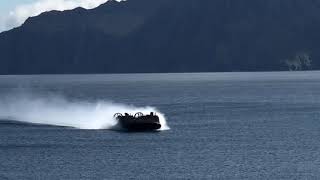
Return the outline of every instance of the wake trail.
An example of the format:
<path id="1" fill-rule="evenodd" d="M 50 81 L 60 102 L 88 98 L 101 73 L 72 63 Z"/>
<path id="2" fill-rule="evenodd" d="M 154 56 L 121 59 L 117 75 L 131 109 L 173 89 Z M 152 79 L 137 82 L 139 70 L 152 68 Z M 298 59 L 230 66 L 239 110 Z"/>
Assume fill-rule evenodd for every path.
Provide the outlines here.
<path id="1" fill-rule="evenodd" d="M 81 129 L 111 129 L 116 128 L 117 122 L 113 115 L 116 113 L 128 113 L 133 114 L 137 112 L 141 112 L 148 115 L 151 112 L 155 112 L 159 117 L 162 128 L 159 130 L 168 130 L 169 128 L 166 121 L 165 116 L 154 107 L 138 107 L 104 101 L 89 102 L 83 101 L 71 101 L 59 96 L 53 96 L 47 97 L 36 95 L 6 94 L 8 95 L 1 95 L 0 100 L 0 119 L 7 119 L 22 122 L 40 124 L 71 127 Z"/>

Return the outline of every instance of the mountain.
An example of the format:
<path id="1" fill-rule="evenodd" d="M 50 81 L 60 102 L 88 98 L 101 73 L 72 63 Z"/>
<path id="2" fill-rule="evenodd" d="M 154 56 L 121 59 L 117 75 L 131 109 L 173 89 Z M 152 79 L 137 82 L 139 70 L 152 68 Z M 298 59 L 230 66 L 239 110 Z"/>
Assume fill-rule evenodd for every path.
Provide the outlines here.
<path id="1" fill-rule="evenodd" d="M 299 0 L 247 0 L 243 1 L 233 0 L 129 0 L 121 2 L 112 0 L 94 9 L 88 10 L 80 8 L 67 11 L 52 11 L 43 13 L 38 16 L 29 18 L 22 26 L 0 34 L 0 74 L 84 73 L 125 73 L 148 72 L 204 72 L 227 71 L 264 71 L 320 69 L 320 0 L 303 1 Z"/>

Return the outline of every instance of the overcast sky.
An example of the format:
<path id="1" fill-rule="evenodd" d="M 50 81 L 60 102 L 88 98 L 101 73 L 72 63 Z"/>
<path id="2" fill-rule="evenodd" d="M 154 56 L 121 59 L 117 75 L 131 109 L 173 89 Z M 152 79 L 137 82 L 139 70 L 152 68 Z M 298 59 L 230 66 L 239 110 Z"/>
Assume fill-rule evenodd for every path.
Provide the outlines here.
<path id="1" fill-rule="evenodd" d="M 53 10 L 64 10 L 73 9 L 77 7 L 82 7 L 88 9 L 94 8 L 107 1 L 108 0 L 0 0 L 0 32 L 12 29 L 12 28 L 20 26 L 27 18 L 32 16 L 36 16 L 43 12 Z"/>
<path id="2" fill-rule="evenodd" d="M 13 10 L 16 6 L 20 4 L 20 5 L 22 4 L 26 4 L 36 1 L 34 0 L 1 0 L 0 3 L 0 9 L 1 15 L 6 14 L 10 12 L 10 10 Z"/>

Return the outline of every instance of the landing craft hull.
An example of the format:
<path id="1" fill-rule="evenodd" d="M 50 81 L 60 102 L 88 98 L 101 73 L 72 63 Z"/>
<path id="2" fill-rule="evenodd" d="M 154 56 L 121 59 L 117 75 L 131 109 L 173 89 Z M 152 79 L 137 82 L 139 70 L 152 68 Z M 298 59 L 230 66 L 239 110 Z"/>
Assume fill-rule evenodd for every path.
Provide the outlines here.
<path id="1" fill-rule="evenodd" d="M 155 115 L 143 115 L 138 117 L 129 115 L 123 116 L 122 115 L 116 117 L 120 126 L 124 129 L 130 131 L 155 131 L 160 129 L 161 127 L 160 120 L 159 122 L 159 117 Z"/>
<path id="2" fill-rule="evenodd" d="M 125 129 L 129 131 L 155 131 L 160 129 L 161 127 L 161 125 L 157 123 L 138 123 L 134 124 L 130 124 L 128 125 L 122 124 L 121 126 Z"/>

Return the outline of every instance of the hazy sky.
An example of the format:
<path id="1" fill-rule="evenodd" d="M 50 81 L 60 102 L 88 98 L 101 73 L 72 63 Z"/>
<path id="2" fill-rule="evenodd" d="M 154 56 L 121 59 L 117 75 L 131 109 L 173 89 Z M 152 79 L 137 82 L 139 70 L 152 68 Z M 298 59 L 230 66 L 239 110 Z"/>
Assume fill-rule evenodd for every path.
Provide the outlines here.
<path id="1" fill-rule="evenodd" d="M 88 9 L 94 8 L 107 1 L 108 0 L 0 0 L 0 32 L 12 29 L 12 28 L 20 26 L 27 18 L 32 16 L 36 16 L 43 12 L 53 10 L 64 10 L 73 9 L 77 7 L 82 7 Z"/>
<path id="2" fill-rule="evenodd" d="M 37 0 L 1 0 L 0 3 L 0 14 L 3 15 L 7 14 L 11 11 L 9 10 L 13 10 L 16 6 L 20 4 L 20 5 L 23 4 L 28 4 L 33 2 Z"/>

